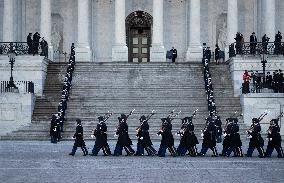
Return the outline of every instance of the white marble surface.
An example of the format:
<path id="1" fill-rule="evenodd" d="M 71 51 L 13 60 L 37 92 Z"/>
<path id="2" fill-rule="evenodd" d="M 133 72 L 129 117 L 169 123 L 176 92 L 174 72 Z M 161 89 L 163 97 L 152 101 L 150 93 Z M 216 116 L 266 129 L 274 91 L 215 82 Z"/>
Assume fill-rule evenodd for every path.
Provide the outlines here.
<path id="1" fill-rule="evenodd" d="M 257 118 L 266 111 L 270 111 L 268 115 L 265 116 L 261 122 L 262 129 L 262 133 L 266 133 L 267 129 L 268 129 L 270 120 L 279 116 L 280 112 L 284 110 L 284 94 L 282 93 L 254 93 L 250 94 L 245 94 L 241 96 L 241 102 L 244 118 L 244 123 L 251 126 L 251 122 L 252 118 Z M 284 135 L 284 118 L 282 117 L 279 122 L 279 124 L 281 128 L 281 135 Z"/>
<path id="2" fill-rule="evenodd" d="M 19 93 L 0 93 L 0 136 L 18 129 L 32 122 L 31 121 L 31 120 L 34 107 L 34 103 L 35 99 L 34 94 L 28 93 L 23 94 Z"/>
<path id="3" fill-rule="evenodd" d="M 46 77 L 47 71 L 48 61 L 41 56 L 16 56 L 14 67 L 13 74 L 14 81 L 30 81 L 34 82 L 34 91 L 36 96 L 42 96 Z M 3 81 L 9 81 L 10 75 L 10 70 L 9 59 L 7 55 L 4 56 L 0 55 L 0 80 Z"/>

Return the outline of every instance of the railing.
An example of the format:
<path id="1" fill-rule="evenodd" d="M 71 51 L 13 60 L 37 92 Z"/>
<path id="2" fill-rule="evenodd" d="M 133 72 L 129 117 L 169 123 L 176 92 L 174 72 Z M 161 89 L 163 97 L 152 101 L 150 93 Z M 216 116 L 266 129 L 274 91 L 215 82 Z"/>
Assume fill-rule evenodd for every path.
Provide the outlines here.
<path id="1" fill-rule="evenodd" d="M 30 48 L 27 42 L 0 42 L 0 55 L 7 55 L 11 50 L 11 49 L 15 51 L 16 55 L 22 55 L 33 54 L 32 50 L 34 50 L 34 47 Z M 39 43 L 38 46 L 38 54 L 40 54 L 43 56 L 48 56 L 44 54 L 42 54 L 43 52 L 43 51 Z M 46 49 L 48 49 L 47 47 Z"/>
<path id="2" fill-rule="evenodd" d="M 229 56 L 230 58 L 235 56 L 238 55 L 259 55 L 263 54 L 272 55 L 284 55 L 284 42 L 258 42 L 254 43 L 246 42 L 234 42 L 236 43 L 232 43 L 229 47 Z"/>
<path id="3" fill-rule="evenodd" d="M 18 87 L 19 93 L 34 93 L 34 83 L 31 81 L 14 81 L 15 85 Z M 14 92 L 14 89 L 13 88 L 9 88 L 7 87 L 9 83 L 9 81 L 0 81 L 0 93 L 13 92 Z"/>

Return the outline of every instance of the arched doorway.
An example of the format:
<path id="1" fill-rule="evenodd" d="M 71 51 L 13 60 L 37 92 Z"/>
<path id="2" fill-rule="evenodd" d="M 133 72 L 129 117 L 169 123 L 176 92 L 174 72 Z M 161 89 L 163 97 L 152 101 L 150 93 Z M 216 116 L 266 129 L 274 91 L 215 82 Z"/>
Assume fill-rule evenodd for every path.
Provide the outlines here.
<path id="1" fill-rule="evenodd" d="M 142 11 L 135 11 L 127 16 L 126 21 L 126 40 L 128 48 L 128 52 L 129 56 L 128 55 L 129 62 L 149 62 L 150 60 L 150 54 L 151 36 L 151 32 L 152 22 L 153 20 L 151 15 L 146 12 Z"/>

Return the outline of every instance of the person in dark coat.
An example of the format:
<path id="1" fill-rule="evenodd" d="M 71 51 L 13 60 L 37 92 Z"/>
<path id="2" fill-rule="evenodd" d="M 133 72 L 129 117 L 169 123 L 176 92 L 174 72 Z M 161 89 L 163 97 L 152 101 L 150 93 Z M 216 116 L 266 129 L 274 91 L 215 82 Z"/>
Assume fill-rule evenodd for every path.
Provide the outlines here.
<path id="1" fill-rule="evenodd" d="M 170 50 L 172 53 L 172 61 L 174 64 L 177 57 L 177 51 L 173 46 L 171 50 Z"/>
<path id="2" fill-rule="evenodd" d="M 174 146 L 174 140 L 171 130 L 172 132 L 172 126 L 171 121 L 172 119 L 168 117 L 169 118 L 162 118 L 162 125 L 161 129 L 157 134 L 162 136 L 162 138 L 160 146 L 158 153 L 158 156 L 163 157 L 165 157 L 166 150 L 167 148 L 172 156 L 176 156 L 177 154 L 176 150 Z"/>
<path id="3" fill-rule="evenodd" d="M 128 157 L 129 156 L 134 155 L 135 151 L 131 148 L 132 142 L 130 138 L 129 138 L 127 121 L 128 117 L 133 113 L 131 112 L 127 117 L 125 114 L 121 114 L 121 117 L 118 117 L 119 123 L 118 127 L 117 128 L 116 135 L 118 135 L 118 139 L 114 152 L 114 156 L 122 155 L 122 154 L 123 147 L 126 152 Z"/>
<path id="4" fill-rule="evenodd" d="M 229 153 L 231 145 L 231 136 L 233 123 L 233 119 L 231 118 L 227 118 L 226 120 L 226 124 L 224 128 L 224 138 L 223 142 L 222 146 L 223 144 L 223 149 L 221 154 L 218 155 L 222 156 L 227 156 L 228 158 L 229 154 Z"/>
<path id="5" fill-rule="evenodd" d="M 144 154 L 144 149 L 145 149 L 149 157 L 150 156 L 156 155 L 157 151 L 153 148 L 151 138 L 150 140 L 149 130 L 149 126 L 148 121 L 150 118 L 154 113 L 152 113 L 152 114 L 146 117 L 147 116 L 142 115 L 139 120 L 140 122 L 140 126 L 136 129 L 137 133 L 137 135 L 136 135 L 138 139 L 137 146 L 137 150 L 135 154 L 137 156 L 143 156 Z"/>
<path id="6" fill-rule="evenodd" d="M 267 129 L 268 134 L 267 132 L 268 143 L 265 155 L 267 157 L 271 157 L 271 155 L 274 149 L 277 151 L 278 157 L 279 158 L 284 158 L 284 155 L 283 150 L 281 144 L 282 139 L 281 138 L 280 132 L 280 128 L 278 124 L 279 119 L 273 119 L 270 121 L 270 125 L 268 131 Z"/>
<path id="7" fill-rule="evenodd" d="M 39 42 L 40 38 L 41 38 L 39 33 L 37 31 L 33 36 L 33 55 L 38 54 Z"/>
<path id="8" fill-rule="evenodd" d="M 48 44 L 46 40 L 43 38 L 45 37 L 43 37 L 40 43 L 41 48 L 42 52 L 39 54 L 42 56 L 48 57 Z"/>
<path id="9" fill-rule="evenodd" d="M 234 157 L 243 157 L 242 148 L 241 149 L 242 145 L 242 142 L 240 138 L 239 131 L 238 118 L 232 118 L 233 122 L 231 128 L 231 140 L 230 145 L 231 143 L 230 149 L 227 155 L 230 156 L 230 155 L 233 150 L 234 154 Z"/>
<path id="10" fill-rule="evenodd" d="M 216 64 L 219 64 L 220 54 L 220 49 L 218 45 L 219 44 L 214 45 L 216 46 L 215 51 L 215 58 Z"/>
<path id="11" fill-rule="evenodd" d="M 210 115 L 206 120 L 206 125 L 203 131 L 203 139 L 202 148 L 199 154 L 201 156 L 205 156 L 206 153 L 209 148 L 212 150 L 213 154 L 212 156 L 215 157 L 219 156 L 218 155 L 216 147 L 216 127 L 214 121 Z"/>
<path id="12" fill-rule="evenodd" d="M 82 151 L 84 155 L 84 156 L 88 155 L 88 150 L 87 150 L 83 136 L 83 126 L 81 125 L 81 121 L 80 119 L 76 119 L 77 124 L 76 131 L 73 137 L 74 140 L 75 138 L 75 141 L 73 147 L 72 152 L 68 154 L 74 156 L 76 152 L 77 148 L 77 147 L 81 147 Z"/>
<path id="13" fill-rule="evenodd" d="M 103 116 L 99 116 L 101 117 L 98 117 L 99 123 L 97 125 L 96 129 L 93 130 L 93 135 L 91 136 L 96 138 L 95 144 L 93 148 L 92 153 L 93 156 L 97 156 L 97 155 L 101 148 L 102 149 L 105 156 L 111 155 L 111 152 L 109 146 L 107 142 L 107 126 L 105 122 L 106 120 Z"/>
<path id="14" fill-rule="evenodd" d="M 178 155 L 182 156 L 186 154 L 187 151 L 189 151 L 189 155 L 193 157 L 198 155 L 197 151 L 196 144 L 200 144 L 199 143 L 195 134 L 194 133 L 194 125 L 192 122 L 193 117 L 186 117 L 182 119 L 182 125 L 181 129 L 178 133 L 181 137 L 180 143 L 177 150 Z"/>
<path id="15" fill-rule="evenodd" d="M 256 53 L 257 39 L 256 34 L 255 36 L 255 32 L 254 31 L 250 37 L 250 54 L 251 54 L 255 55 Z"/>
<path id="16" fill-rule="evenodd" d="M 53 114 L 52 117 L 51 121 L 50 130 L 51 143 L 55 143 L 59 142 L 60 138 L 60 129 L 59 124 L 57 118 L 57 116 Z"/>
<path id="17" fill-rule="evenodd" d="M 32 54 L 33 52 L 33 46 L 32 33 L 29 33 L 29 35 L 27 37 L 28 53 L 28 54 Z"/>
<path id="18" fill-rule="evenodd" d="M 262 158 L 264 157 L 264 149 L 263 151 L 264 142 L 263 138 L 262 138 L 260 133 L 261 131 L 261 127 L 259 123 L 259 119 L 255 118 L 252 119 L 252 124 L 250 128 L 247 132 L 249 136 L 250 140 L 249 145 L 249 147 L 247 151 L 247 157 L 252 157 L 252 153 L 256 147 L 259 153 L 259 157 Z"/>
<path id="19" fill-rule="evenodd" d="M 274 54 L 278 55 L 281 54 L 281 50 L 282 44 L 281 46 L 282 36 L 280 31 L 278 31 L 278 32 L 275 36 L 275 43 L 274 41 L 275 47 Z"/>
<path id="20" fill-rule="evenodd" d="M 270 37 L 269 39 L 265 33 L 264 36 L 262 38 L 262 45 L 263 53 L 266 54 L 267 54 L 267 50 L 268 44 Z"/>

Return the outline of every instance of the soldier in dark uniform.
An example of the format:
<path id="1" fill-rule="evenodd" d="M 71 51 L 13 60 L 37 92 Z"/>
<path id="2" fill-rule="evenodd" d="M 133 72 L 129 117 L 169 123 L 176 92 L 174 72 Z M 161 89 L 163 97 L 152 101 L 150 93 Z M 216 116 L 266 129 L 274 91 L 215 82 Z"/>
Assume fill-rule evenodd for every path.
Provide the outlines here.
<path id="1" fill-rule="evenodd" d="M 215 121 L 216 131 L 216 141 L 217 143 L 221 143 L 222 141 L 222 122 L 220 116 L 216 116 L 215 120 L 214 123 Z"/>
<path id="2" fill-rule="evenodd" d="M 229 153 L 231 145 L 231 135 L 232 131 L 233 119 L 231 118 L 227 118 L 226 120 L 226 124 L 224 128 L 224 134 L 223 147 L 222 154 L 221 152 L 220 156 L 227 156 L 228 158 L 229 154 Z"/>
<path id="3" fill-rule="evenodd" d="M 247 132 L 249 136 L 250 140 L 249 145 L 249 147 L 247 151 L 247 157 L 252 157 L 252 153 L 256 147 L 259 153 L 259 157 L 262 158 L 264 157 L 264 149 L 263 151 L 264 142 L 263 138 L 262 138 L 260 133 L 261 129 L 261 127 L 259 123 L 259 119 L 255 118 L 252 119 L 252 124 L 250 128 Z"/>
<path id="4" fill-rule="evenodd" d="M 206 120 L 206 125 L 203 131 L 203 140 L 201 152 L 198 154 L 201 156 L 205 156 L 206 153 L 209 147 L 212 150 L 213 154 L 212 156 L 215 157 L 219 156 L 218 155 L 216 147 L 216 127 L 214 121 L 210 115 Z"/>
<path id="5" fill-rule="evenodd" d="M 172 61 L 174 64 L 177 57 L 177 51 L 173 46 L 171 50 L 170 50 L 172 53 Z"/>
<path id="6" fill-rule="evenodd" d="M 242 145 L 242 142 L 240 138 L 239 131 L 238 118 L 232 118 L 233 122 L 231 128 L 231 141 L 230 152 L 228 153 L 228 157 L 230 154 L 232 150 L 234 153 L 234 157 L 243 157 L 242 148 L 241 149 Z"/>
<path id="7" fill-rule="evenodd" d="M 250 37 L 250 54 L 251 54 L 255 55 L 256 53 L 257 39 L 256 35 L 255 37 L 255 33 L 254 31 Z"/>
<path id="8" fill-rule="evenodd" d="M 75 141 L 73 147 L 72 152 L 68 154 L 74 156 L 76 152 L 77 148 L 77 147 L 81 147 L 81 148 L 83 152 L 84 156 L 88 155 L 88 150 L 87 150 L 83 136 L 83 128 L 81 124 L 81 120 L 80 119 L 76 119 L 77 124 L 76 131 L 73 137 L 74 140 L 75 138 Z"/>
<path id="9" fill-rule="evenodd" d="M 148 121 L 150 118 L 154 113 L 152 113 L 152 114 L 146 117 L 147 116 L 142 115 L 139 120 L 140 122 L 140 126 L 136 129 L 137 133 L 137 135 L 136 135 L 138 139 L 137 146 L 137 150 L 135 154 L 137 156 L 143 156 L 144 154 L 144 149 L 145 149 L 149 157 L 150 156 L 156 155 L 157 151 L 153 148 L 151 138 L 150 140 L 149 130 L 149 126 Z"/>
<path id="10" fill-rule="evenodd" d="M 29 33 L 29 35 L 27 37 L 28 53 L 28 54 L 32 54 L 33 52 L 33 46 L 32 33 Z"/>
<path id="11" fill-rule="evenodd" d="M 181 137 L 180 143 L 177 150 L 178 155 L 182 156 L 186 154 L 187 151 L 189 151 L 189 155 L 193 157 L 196 156 L 197 156 L 198 152 L 197 151 L 196 144 L 200 144 L 199 143 L 195 134 L 194 133 L 194 125 L 192 122 L 193 117 L 192 116 L 190 117 L 186 117 L 182 119 L 182 125 L 181 129 L 178 133 Z"/>
<path id="12" fill-rule="evenodd" d="M 98 116 L 99 123 L 97 125 L 96 129 L 93 130 L 93 135 L 91 136 L 96 138 L 95 144 L 92 151 L 92 155 L 97 156 L 97 155 L 101 148 L 102 149 L 105 156 L 111 155 L 111 152 L 109 146 L 107 142 L 107 124 L 106 126 L 105 122 L 108 118 L 108 117 L 106 118 L 102 116 L 100 116 L 99 118 Z"/>
<path id="13" fill-rule="evenodd" d="M 272 75 L 270 75 L 270 72 L 267 72 L 266 79 L 266 85 L 270 90 L 272 87 Z"/>
<path id="14" fill-rule="evenodd" d="M 56 115 L 52 115 L 51 123 L 50 127 L 50 131 L 51 143 L 57 143 L 60 139 L 60 128 L 58 122 L 57 117 Z"/>
<path id="15" fill-rule="evenodd" d="M 283 150 L 281 144 L 282 139 L 281 138 L 280 132 L 280 128 L 278 124 L 279 119 L 273 119 L 270 121 L 270 125 L 268 131 L 267 129 L 268 135 L 267 133 L 268 143 L 267 148 L 265 156 L 267 157 L 271 157 L 271 155 L 274 149 L 277 151 L 278 157 L 279 158 L 284 158 L 284 155 Z"/>
<path id="16" fill-rule="evenodd" d="M 128 117 L 133 113 L 131 112 L 130 114 L 126 116 L 125 114 L 121 114 L 121 117 L 118 117 L 119 123 L 118 127 L 117 128 L 116 135 L 118 135 L 118 139 L 114 152 L 114 156 L 122 155 L 122 151 L 123 147 L 124 149 L 129 157 L 130 156 L 134 154 L 136 152 L 131 148 L 132 142 L 130 138 L 129 138 L 127 121 Z"/>

